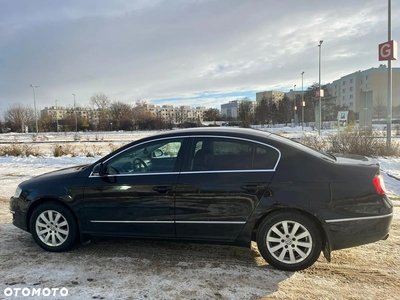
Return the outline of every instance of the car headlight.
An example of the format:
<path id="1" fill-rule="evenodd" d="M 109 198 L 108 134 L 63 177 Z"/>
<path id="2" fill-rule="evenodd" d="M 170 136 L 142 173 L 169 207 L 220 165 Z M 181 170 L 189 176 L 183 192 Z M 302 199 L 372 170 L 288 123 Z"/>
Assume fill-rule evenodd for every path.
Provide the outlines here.
<path id="1" fill-rule="evenodd" d="M 22 190 L 19 186 L 18 186 L 15 192 L 13 197 L 15 198 L 19 198 L 21 194 Z"/>

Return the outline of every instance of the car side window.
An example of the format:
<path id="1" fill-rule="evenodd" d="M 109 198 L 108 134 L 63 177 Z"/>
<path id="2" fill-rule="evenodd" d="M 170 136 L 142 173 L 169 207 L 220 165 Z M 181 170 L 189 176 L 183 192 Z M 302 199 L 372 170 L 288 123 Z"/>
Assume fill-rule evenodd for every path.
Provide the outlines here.
<path id="1" fill-rule="evenodd" d="M 253 165 L 253 169 L 265 169 L 269 170 L 274 169 L 279 158 L 279 152 L 275 149 L 267 146 L 261 145 L 256 145 L 254 159 Z"/>
<path id="2" fill-rule="evenodd" d="M 214 171 L 237 170 L 270 170 L 274 169 L 279 158 L 279 152 L 275 149 L 271 147 L 253 142 L 241 140 L 242 139 L 203 137 L 205 138 L 195 138 L 192 150 L 191 169 L 193 171 Z"/>
<path id="3" fill-rule="evenodd" d="M 253 145 L 252 143 L 240 140 L 219 138 L 196 138 L 195 141 L 192 162 L 192 170 L 201 170 L 205 171 L 222 170 L 246 170 L 251 168 L 252 162 Z"/>
<path id="4" fill-rule="evenodd" d="M 106 163 L 106 174 L 112 175 L 119 174 L 155 173 L 169 172 L 173 172 L 175 165 L 182 143 L 183 139 L 169 139 L 167 140 L 162 140 L 141 144 L 128 149 L 112 158 Z"/>

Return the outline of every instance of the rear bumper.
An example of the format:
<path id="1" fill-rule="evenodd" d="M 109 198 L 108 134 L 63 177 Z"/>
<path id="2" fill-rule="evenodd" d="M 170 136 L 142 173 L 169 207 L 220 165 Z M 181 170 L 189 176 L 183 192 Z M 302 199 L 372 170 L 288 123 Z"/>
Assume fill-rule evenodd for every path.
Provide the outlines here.
<path id="1" fill-rule="evenodd" d="M 386 239 L 389 233 L 390 227 L 393 217 L 393 213 L 380 216 L 376 216 L 353 218 L 330 220 L 325 221 L 330 234 L 330 246 L 331 250 L 336 250 L 353 247 L 378 241 L 384 239 Z"/>

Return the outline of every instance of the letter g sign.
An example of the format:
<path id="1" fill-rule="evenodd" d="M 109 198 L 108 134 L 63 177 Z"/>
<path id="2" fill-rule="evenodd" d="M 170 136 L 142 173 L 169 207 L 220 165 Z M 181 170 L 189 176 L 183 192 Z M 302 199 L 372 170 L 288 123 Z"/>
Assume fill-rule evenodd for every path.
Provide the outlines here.
<path id="1" fill-rule="evenodd" d="M 392 40 L 381 44 L 380 43 L 378 48 L 379 52 L 379 61 L 394 60 L 398 59 L 397 58 L 397 45 L 396 41 Z"/>

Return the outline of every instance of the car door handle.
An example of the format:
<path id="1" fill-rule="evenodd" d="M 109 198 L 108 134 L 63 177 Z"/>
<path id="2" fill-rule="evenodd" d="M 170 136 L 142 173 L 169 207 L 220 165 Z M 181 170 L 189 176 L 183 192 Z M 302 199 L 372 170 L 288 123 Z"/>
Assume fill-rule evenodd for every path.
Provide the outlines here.
<path id="1" fill-rule="evenodd" d="M 165 194 L 163 193 L 167 193 L 173 189 L 171 186 L 155 186 L 157 187 L 153 187 L 152 189 L 157 192 L 161 193 Z"/>

